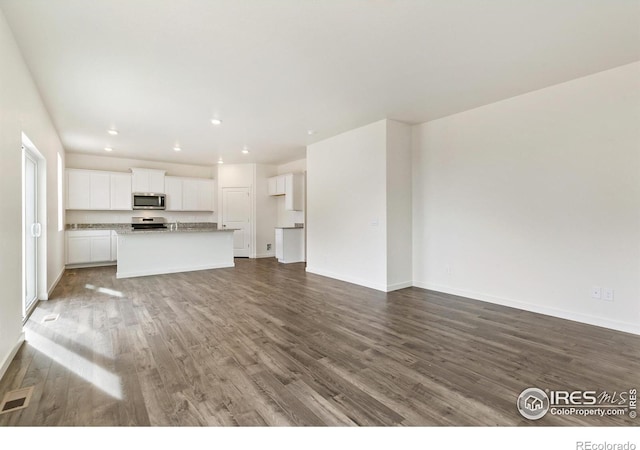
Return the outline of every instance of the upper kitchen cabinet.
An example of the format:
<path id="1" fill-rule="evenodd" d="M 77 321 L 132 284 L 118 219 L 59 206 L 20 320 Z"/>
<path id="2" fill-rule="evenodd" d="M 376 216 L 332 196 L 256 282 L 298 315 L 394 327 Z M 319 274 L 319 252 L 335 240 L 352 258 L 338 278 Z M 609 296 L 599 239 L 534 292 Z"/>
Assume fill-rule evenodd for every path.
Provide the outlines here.
<path id="1" fill-rule="evenodd" d="M 166 176 L 165 181 L 167 204 L 167 210 L 174 211 L 214 211 L 214 198 L 215 182 L 211 179 L 186 177 L 176 177 Z"/>
<path id="2" fill-rule="evenodd" d="M 179 177 L 165 176 L 165 184 L 166 206 L 166 211 L 183 211 L 183 179 Z"/>
<path id="3" fill-rule="evenodd" d="M 110 173 L 110 192 L 111 198 L 110 205 L 110 209 L 115 210 L 132 210 L 132 178 L 131 174 L 125 173 Z"/>
<path id="4" fill-rule="evenodd" d="M 67 169 L 66 173 L 67 183 L 66 190 L 67 196 L 66 209 L 75 210 L 131 210 L 131 174 L 77 169 Z"/>
<path id="5" fill-rule="evenodd" d="M 304 182 L 304 174 L 287 174 L 285 177 L 285 210 L 296 211 L 303 211 Z"/>
<path id="6" fill-rule="evenodd" d="M 292 211 L 299 211 L 303 210 L 304 182 L 304 174 L 299 174 L 290 173 L 268 178 L 268 189 L 269 195 L 285 195 L 285 209 Z"/>
<path id="7" fill-rule="evenodd" d="M 136 168 L 132 168 L 132 192 L 137 193 L 165 193 L 165 171 L 163 170 Z"/>
<path id="8" fill-rule="evenodd" d="M 285 195 L 285 175 L 279 175 L 281 176 L 272 177 L 268 179 L 268 194 L 272 196 L 279 195 Z"/>

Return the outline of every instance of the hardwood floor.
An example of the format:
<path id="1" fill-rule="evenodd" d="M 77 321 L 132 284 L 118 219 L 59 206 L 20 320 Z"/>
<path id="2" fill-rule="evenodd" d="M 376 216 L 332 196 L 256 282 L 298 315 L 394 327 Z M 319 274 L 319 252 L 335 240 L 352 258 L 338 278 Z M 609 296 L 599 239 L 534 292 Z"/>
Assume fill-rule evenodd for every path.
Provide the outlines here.
<path id="1" fill-rule="evenodd" d="M 523 388 L 625 390 L 640 385 L 640 337 L 545 316 L 415 288 L 388 294 L 306 273 L 303 264 L 280 265 L 273 259 L 238 259 L 235 268 L 117 280 L 114 267 L 68 270 L 48 302 L 41 302 L 26 325 L 27 339 L 0 384 L 0 398 L 9 390 L 35 385 L 29 408 L 0 415 L 0 426 L 42 425 L 91 426 L 253 426 L 276 425 L 312 426 L 553 425 L 638 425 L 633 419 L 618 417 L 547 416 L 535 422 L 522 418 L 516 408 L 516 400 Z M 58 321 L 42 322 L 44 315 L 60 313 Z"/>

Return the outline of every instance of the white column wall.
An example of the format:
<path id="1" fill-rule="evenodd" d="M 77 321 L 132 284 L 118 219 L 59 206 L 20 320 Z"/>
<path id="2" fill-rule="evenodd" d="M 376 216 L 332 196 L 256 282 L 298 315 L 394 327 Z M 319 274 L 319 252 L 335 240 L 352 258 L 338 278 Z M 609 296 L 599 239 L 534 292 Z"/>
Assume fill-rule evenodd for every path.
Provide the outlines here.
<path id="1" fill-rule="evenodd" d="M 386 290 L 387 269 L 386 182 L 386 120 L 382 120 L 311 145 L 307 147 L 307 271 L 381 290 Z"/>

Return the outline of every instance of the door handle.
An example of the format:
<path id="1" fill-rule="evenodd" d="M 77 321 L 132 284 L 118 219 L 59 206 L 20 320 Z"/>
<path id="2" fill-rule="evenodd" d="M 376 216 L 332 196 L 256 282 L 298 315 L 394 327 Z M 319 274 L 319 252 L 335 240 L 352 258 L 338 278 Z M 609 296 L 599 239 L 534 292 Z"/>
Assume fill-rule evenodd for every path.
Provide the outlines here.
<path id="1" fill-rule="evenodd" d="M 41 236 L 41 224 L 39 223 L 33 223 L 31 227 L 31 231 L 32 237 L 36 237 L 37 238 Z"/>
<path id="2" fill-rule="evenodd" d="M 226 228 L 226 226 L 227 225 L 223 224 L 223 228 Z"/>

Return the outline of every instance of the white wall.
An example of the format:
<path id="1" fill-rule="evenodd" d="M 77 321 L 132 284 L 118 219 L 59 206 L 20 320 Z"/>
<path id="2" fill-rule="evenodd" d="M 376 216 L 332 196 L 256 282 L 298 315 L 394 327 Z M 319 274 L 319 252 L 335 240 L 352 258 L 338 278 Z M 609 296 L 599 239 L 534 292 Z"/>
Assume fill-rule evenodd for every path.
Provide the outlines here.
<path id="1" fill-rule="evenodd" d="M 417 286 L 448 292 L 628 331 L 640 332 L 640 63 L 635 63 L 416 126 L 413 135 L 413 252 L 414 281 Z M 615 302 L 596 301 L 590 297 L 592 286 L 615 288 Z"/>
<path id="2" fill-rule="evenodd" d="M 221 189 L 224 187 L 247 187 L 252 188 L 253 186 L 255 174 L 255 164 L 220 164 L 218 167 L 218 188 Z"/>
<path id="3" fill-rule="evenodd" d="M 285 196 L 278 196 L 274 197 L 277 203 L 277 226 L 282 227 L 293 227 L 297 223 L 305 223 L 306 197 L 306 178 L 303 189 L 303 211 L 289 211 L 285 209 Z M 290 173 L 306 173 L 306 159 L 301 159 L 277 166 L 277 173 L 278 175 Z"/>
<path id="4" fill-rule="evenodd" d="M 0 217 L 0 377 L 22 336 L 21 298 L 22 292 L 22 242 L 21 155 L 22 133 L 26 134 L 46 160 L 46 230 L 47 254 L 46 289 L 50 290 L 64 269 L 64 233 L 58 230 L 57 157 L 59 152 L 64 162 L 65 154 L 57 134 L 3 15 L 0 10 L 0 98 L 0 195 L 2 210 Z"/>
<path id="5" fill-rule="evenodd" d="M 256 248 L 255 257 L 275 257 L 275 228 L 277 225 L 277 203 L 278 197 L 269 196 L 268 191 L 268 178 L 277 175 L 277 167 L 272 165 L 256 165 L 255 193 L 256 215 Z M 267 250 L 268 245 L 271 247 Z"/>
<path id="6" fill-rule="evenodd" d="M 386 121 L 382 120 L 311 145 L 307 147 L 307 271 L 386 291 L 387 268 L 386 261 Z"/>
<path id="7" fill-rule="evenodd" d="M 387 231 L 387 290 L 393 290 L 412 286 L 412 195 L 411 140 L 411 126 L 397 121 L 387 120 L 387 144 L 386 155 L 387 169 L 386 173 Z"/>

